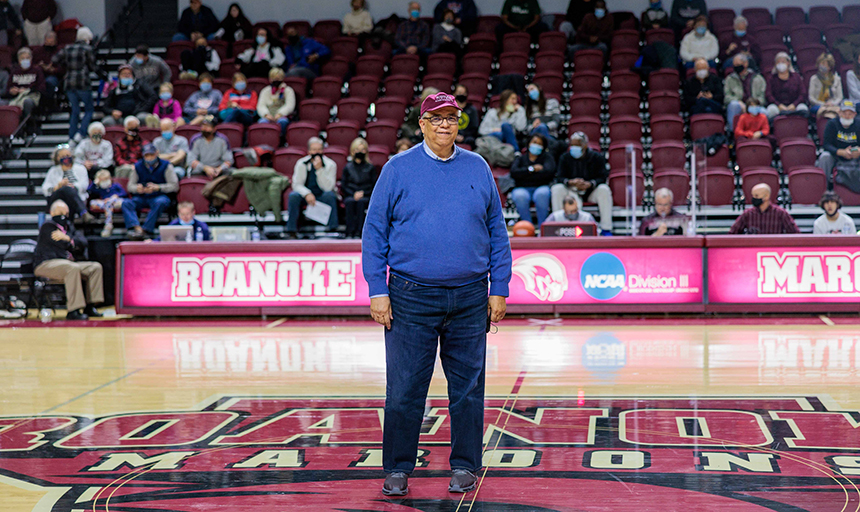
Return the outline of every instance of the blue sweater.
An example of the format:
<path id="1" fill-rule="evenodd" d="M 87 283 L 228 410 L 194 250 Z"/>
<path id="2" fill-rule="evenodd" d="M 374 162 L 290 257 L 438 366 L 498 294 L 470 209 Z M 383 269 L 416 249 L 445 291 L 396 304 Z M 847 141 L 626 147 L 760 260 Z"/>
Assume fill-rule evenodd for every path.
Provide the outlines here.
<path id="1" fill-rule="evenodd" d="M 423 143 L 393 157 L 383 168 L 371 197 L 363 234 L 362 255 L 364 276 L 369 285 L 369 296 L 388 295 L 387 270 L 404 279 L 427 286 L 463 286 L 486 278 L 489 271 L 490 295 L 507 296 L 511 275 L 512 256 L 498 192 L 490 169 L 481 156 L 455 147 L 455 155 L 447 161 L 435 160 L 428 155 Z"/>

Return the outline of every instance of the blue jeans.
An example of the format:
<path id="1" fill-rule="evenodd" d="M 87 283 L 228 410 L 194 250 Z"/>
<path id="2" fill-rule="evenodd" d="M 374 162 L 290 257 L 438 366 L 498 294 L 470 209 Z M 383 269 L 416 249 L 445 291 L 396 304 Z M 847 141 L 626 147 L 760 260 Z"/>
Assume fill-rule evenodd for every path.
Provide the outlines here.
<path id="1" fill-rule="evenodd" d="M 699 98 L 690 110 L 692 114 L 711 113 L 718 114 L 722 114 L 722 104 L 711 99 L 705 98 Z"/>
<path id="2" fill-rule="evenodd" d="M 501 124 L 501 131 L 492 133 L 489 135 L 497 138 L 504 143 L 512 145 L 516 153 L 520 151 L 517 140 L 516 134 L 513 128 L 510 124 L 505 122 Z"/>
<path id="3" fill-rule="evenodd" d="M 147 207 L 150 209 L 143 226 L 144 231 L 151 233 L 155 232 L 156 224 L 160 216 L 170 205 L 171 201 L 166 195 L 162 194 L 146 196 L 135 195 L 128 199 L 122 201 L 122 211 L 127 230 L 139 226 L 138 212 Z"/>
<path id="4" fill-rule="evenodd" d="M 438 345 L 442 366 L 447 380 L 451 428 L 451 452 L 449 460 L 451 469 L 464 469 L 475 472 L 481 468 L 482 441 L 484 426 L 484 392 L 486 349 L 486 325 L 488 310 L 488 282 L 486 278 L 472 284 L 450 288 L 421 286 L 392 274 L 389 279 L 389 291 L 393 317 L 390 330 L 385 330 L 386 364 L 386 398 L 383 431 L 383 468 L 386 473 L 397 472 L 411 473 L 414 469 L 426 398 L 434 368 Z"/>
<path id="5" fill-rule="evenodd" d="M 540 226 L 549 214 L 549 209 L 551 193 L 549 186 L 545 185 L 537 187 L 518 187 L 514 188 L 511 194 L 513 200 L 516 206 L 521 219 L 531 221 L 530 207 L 532 200 L 535 204 L 537 219 L 537 227 Z"/>
<path id="6" fill-rule="evenodd" d="M 253 124 L 257 118 L 255 111 L 236 108 L 229 108 L 224 110 L 220 111 L 219 116 L 223 122 L 233 122 L 240 123 L 246 126 Z"/>
<path id="7" fill-rule="evenodd" d="M 289 117 L 280 117 L 275 121 L 281 129 L 281 136 L 283 137 L 290 122 Z M 262 123 L 269 123 L 273 122 L 265 118 L 261 118 L 260 121 Z"/>
<path id="8" fill-rule="evenodd" d="M 535 128 L 531 130 L 530 135 L 541 135 L 551 143 L 555 143 L 556 139 L 550 134 L 548 127 L 545 123 L 541 123 Z"/>
<path id="9" fill-rule="evenodd" d="M 726 116 L 728 127 L 728 131 L 733 133 L 734 123 L 735 117 L 743 113 L 743 108 L 738 100 L 733 100 L 728 104 L 726 111 Z"/>
<path id="10" fill-rule="evenodd" d="M 88 90 L 67 90 L 66 94 L 72 109 L 70 116 L 69 137 L 70 139 L 79 133 L 85 138 L 87 137 L 87 130 L 93 116 L 93 112 L 94 108 L 92 91 Z M 80 119 L 80 104 L 82 101 L 84 105 L 84 116 L 82 120 Z"/>
<path id="11" fill-rule="evenodd" d="M 293 191 L 288 195 L 288 219 L 286 228 L 287 232 L 296 232 L 298 229 L 298 219 L 301 214 L 302 208 L 307 203 L 304 197 L 298 193 Z M 325 192 L 320 196 L 315 199 L 332 207 L 332 212 L 329 220 L 328 227 L 329 231 L 336 231 L 338 226 L 337 205 L 337 195 L 333 192 Z"/>

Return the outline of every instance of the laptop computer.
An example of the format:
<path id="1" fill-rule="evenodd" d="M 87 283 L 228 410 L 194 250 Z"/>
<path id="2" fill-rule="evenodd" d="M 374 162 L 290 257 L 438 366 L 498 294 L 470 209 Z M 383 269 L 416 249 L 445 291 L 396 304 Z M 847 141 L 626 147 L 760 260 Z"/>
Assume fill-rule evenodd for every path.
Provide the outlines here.
<path id="1" fill-rule="evenodd" d="M 210 227 L 211 237 L 214 242 L 238 242 L 250 240 L 250 228 L 246 226 L 222 226 L 220 227 Z"/>
<path id="2" fill-rule="evenodd" d="M 191 233 L 193 226 L 173 225 L 167 225 L 159 228 L 160 237 L 162 241 L 179 241 L 183 242 L 195 239 Z"/>

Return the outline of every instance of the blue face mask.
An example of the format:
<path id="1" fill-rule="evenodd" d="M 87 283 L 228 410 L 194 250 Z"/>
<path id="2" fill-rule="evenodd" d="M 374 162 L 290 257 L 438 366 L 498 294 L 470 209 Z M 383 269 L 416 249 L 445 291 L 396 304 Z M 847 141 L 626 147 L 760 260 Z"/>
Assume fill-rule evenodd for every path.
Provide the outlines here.
<path id="1" fill-rule="evenodd" d="M 743 31 L 739 30 L 735 30 L 735 35 L 738 37 L 743 37 L 745 36 L 747 32 L 745 30 Z"/>
<path id="2" fill-rule="evenodd" d="M 259 45 L 263 45 L 267 40 L 265 36 L 257 36 L 256 39 L 257 44 Z"/>
<path id="3" fill-rule="evenodd" d="M 166 93 L 160 93 L 160 95 L 159 96 L 161 100 L 166 101 L 170 100 L 172 98 L 172 94 L 168 92 L 164 92 Z"/>
<path id="4" fill-rule="evenodd" d="M 20 64 L 21 68 L 25 70 L 29 69 L 32 63 L 33 62 L 29 59 L 21 59 Z"/>
<path id="5" fill-rule="evenodd" d="M 410 16 L 415 19 L 420 18 L 420 11 L 418 10 L 413 10 L 411 11 L 410 12 Z"/>
<path id="6" fill-rule="evenodd" d="M 530 144 L 528 149 L 531 154 L 535 156 L 539 156 L 543 151 L 543 147 L 539 144 Z"/>
<path id="7" fill-rule="evenodd" d="M 696 33 L 701 36 L 705 35 L 707 28 L 705 27 L 696 27 Z"/>
<path id="8" fill-rule="evenodd" d="M 528 95 L 531 100 L 536 101 L 539 99 L 540 95 L 540 91 L 537 89 L 533 89 L 529 90 Z"/>
<path id="9" fill-rule="evenodd" d="M 246 87 L 246 83 L 243 81 L 237 81 L 234 85 L 235 90 L 240 92 L 244 91 Z"/>
<path id="10" fill-rule="evenodd" d="M 119 82 L 122 87 L 128 87 L 132 85 L 135 79 L 131 78 L 120 78 Z"/>
<path id="11" fill-rule="evenodd" d="M 212 90 L 212 83 L 208 82 L 202 82 L 200 85 L 200 90 L 203 92 L 208 92 Z"/>
<path id="12" fill-rule="evenodd" d="M 138 65 L 138 66 L 143 64 L 144 62 L 142 58 L 135 57 L 133 60 L 134 64 Z"/>
<path id="13" fill-rule="evenodd" d="M 756 116 L 762 113 L 764 109 L 762 108 L 764 107 L 756 106 L 750 106 L 748 109 L 749 114 Z"/>
<path id="14" fill-rule="evenodd" d="M 144 160 L 145 164 L 151 168 L 155 167 L 157 165 L 158 159 L 156 158 L 149 159 L 145 158 Z"/>
<path id="15" fill-rule="evenodd" d="M 165 131 L 161 133 L 161 135 L 163 140 L 167 141 L 171 140 L 174 134 L 174 133 L 169 131 Z"/>
<path id="16" fill-rule="evenodd" d="M 602 19 L 605 15 L 606 13 L 605 9 L 599 9 L 599 8 L 594 10 L 594 14 L 598 19 Z"/>
<path id="17" fill-rule="evenodd" d="M 179 225 L 186 226 L 190 226 L 194 224 L 193 219 L 187 222 L 179 218 Z"/>
<path id="18" fill-rule="evenodd" d="M 583 155 L 583 150 L 581 146 L 571 146 L 569 149 L 570 155 L 574 158 L 578 159 L 579 158 Z"/>

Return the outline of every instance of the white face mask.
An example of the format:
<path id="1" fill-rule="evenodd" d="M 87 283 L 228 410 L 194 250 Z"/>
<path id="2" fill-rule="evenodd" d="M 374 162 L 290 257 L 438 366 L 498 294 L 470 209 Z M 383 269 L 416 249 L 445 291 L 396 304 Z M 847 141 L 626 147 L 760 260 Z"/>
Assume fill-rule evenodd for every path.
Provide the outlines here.
<path id="1" fill-rule="evenodd" d="M 776 68 L 779 73 L 783 73 L 787 71 L 789 66 L 785 63 L 781 62 L 776 64 Z"/>
<path id="2" fill-rule="evenodd" d="M 701 69 L 703 70 L 698 70 L 696 71 L 696 75 L 698 79 L 703 80 L 707 78 L 709 74 L 709 70 L 705 69 Z"/>
<path id="3" fill-rule="evenodd" d="M 840 122 L 843 127 L 847 129 L 848 128 L 852 126 L 854 122 L 854 119 L 848 119 L 840 117 Z"/>
<path id="4" fill-rule="evenodd" d="M 446 21 L 441 24 L 443 28 L 447 31 L 453 30 L 454 26 L 453 24 Z"/>

